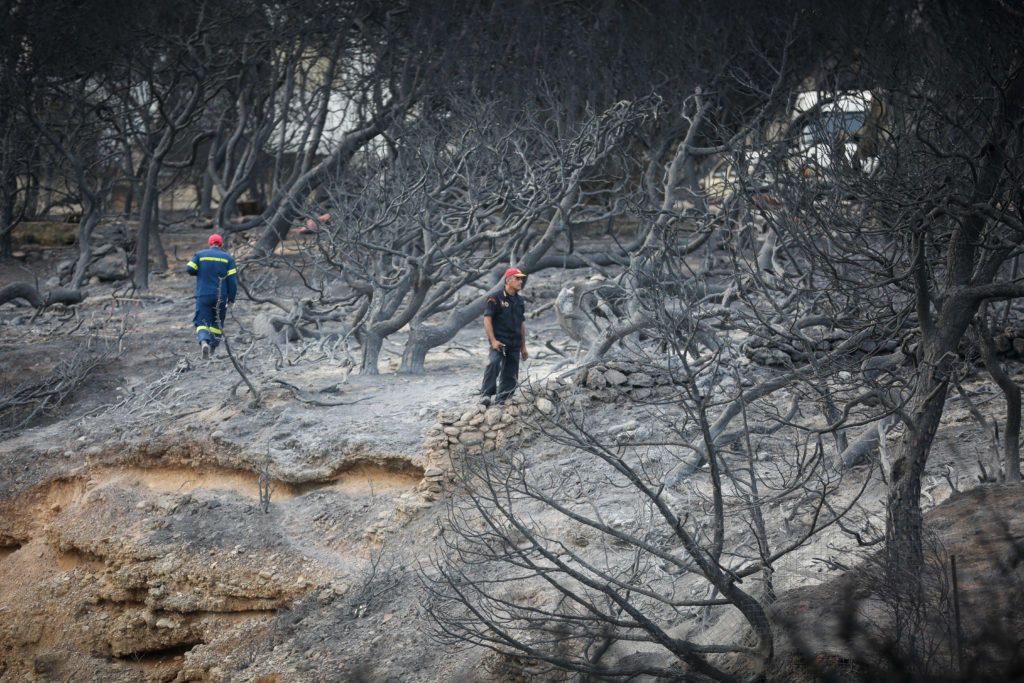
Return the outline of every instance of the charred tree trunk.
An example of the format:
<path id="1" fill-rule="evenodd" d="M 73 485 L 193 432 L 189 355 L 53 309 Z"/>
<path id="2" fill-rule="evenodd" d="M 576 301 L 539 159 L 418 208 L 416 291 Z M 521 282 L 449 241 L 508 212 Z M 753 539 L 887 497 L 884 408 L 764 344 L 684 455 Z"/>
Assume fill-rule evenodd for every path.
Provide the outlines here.
<path id="1" fill-rule="evenodd" d="M 894 462 L 888 489 L 887 505 L 888 515 L 886 531 L 886 544 L 891 569 L 897 577 L 911 575 L 923 564 L 922 539 L 922 515 L 920 505 L 921 478 L 942 414 L 945 402 L 946 382 L 927 382 L 917 392 L 928 395 L 920 409 L 915 411 L 916 423 L 904 438 L 900 448 L 900 454 Z"/>
<path id="2" fill-rule="evenodd" d="M 406 325 L 421 308 L 430 286 L 429 280 L 420 279 L 419 273 L 414 271 L 409 274 L 404 284 L 396 289 L 397 295 L 388 305 L 375 316 L 375 322 L 368 327 L 364 349 L 362 367 L 367 374 L 375 375 L 379 373 L 378 360 L 383 340 Z M 399 310 L 404 300 L 405 305 Z"/>
<path id="3" fill-rule="evenodd" d="M 13 258 L 13 254 L 12 233 L 15 226 L 13 199 L 5 189 L 0 199 L 0 259 L 9 259 Z"/>
<path id="4" fill-rule="evenodd" d="M 74 268 L 70 284 L 73 289 L 80 289 L 85 279 L 86 271 L 92 257 L 91 238 L 92 233 L 99 221 L 100 207 L 87 196 L 85 203 L 85 211 L 79 224 L 78 233 L 79 255 Z"/>
<path id="5" fill-rule="evenodd" d="M 380 352 L 384 341 L 383 337 L 368 330 L 362 341 L 363 346 L 361 367 L 360 372 L 367 375 L 379 375 L 379 370 L 378 365 Z"/>
<path id="6" fill-rule="evenodd" d="M 1021 481 L 1019 442 L 1021 423 L 1021 390 L 1002 366 L 997 358 L 995 345 L 986 325 L 982 323 L 977 326 L 978 340 L 978 347 L 987 370 L 1003 392 L 1007 404 L 1006 421 L 1003 439 L 1003 473 L 1006 481 Z"/>
<path id="7" fill-rule="evenodd" d="M 441 327 L 421 328 L 411 331 L 402 356 L 400 372 L 415 374 L 420 374 L 424 373 L 425 356 L 429 350 L 450 340 L 472 318 L 482 316 L 485 302 L 482 296 L 479 306 L 473 304 L 463 310 L 463 314 L 457 321 Z M 479 313 L 475 315 L 467 315 L 467 311 L 475 311 L 478 307 Z M 467 322 L 460 322 L 464 317 Z"/>
<path id="8" fill-rule="evenodd" d="M 213 179 L 209 171 L 204 171 L 199 190 L 199 208 L 200 215 L 206 218 L 213 218 L 212 206 L 213 196 Z"/>
<path id="9" fill-rule="evenodd" d="M 126 220 L 130 219 L 131 217 L 134 206 L 134 198 L 136 190 L 136 182 L 132 180 L 128 182 L 127 189 L 124 201 L 124 206 L 123 215 Z"/>
<path id="10" fill-rule="evenodd" d="M 168 264 L 166 251 L 163 246 L 160 231 L 160 210 L 159 206 L 160 194 L 158 190 L 153 206 L 153 215 L 151 227 L 151 254 L 155 263 L 157 272 L 166 272 L 168 269 Z"/>
<path id="11" fill-rule="evenodd" d="M 141 219 L 137 234 L 135 255 L 136 259 L 133 280 L 136 287 L 141 291 L 148 291 L 150 241 L 153 227 L 153 204 L 157 199 L 157 185 L 159 166 L 155 159 L 151 159 L 146 176 L 144 195 L 140 213 Z"/>
<path id="12" fill-rule="evenodd" d="M 382 131 L 384 124 L 375 122 L 363 128 L 348 134 L 333 154 L 310 169 L 297 180 L 288 194 L 280 203 L 277 209 L 266 223 L 266 227 L 254 250 L 254 257 L 264 257 L 270 255 L 287 234 L 289 229 L 301 215 L 300 208 L 302 198 L 321 185 L 326 179 L 339 173 L 349 162 L 355 153 Z"/>
<path id="13" fill-rule="evenodd" d="M 13 258 L 12 234 L 15 223 L 15 200 L 17 193 L 17 178 L 14 166 L 14 147 L 12 141 L 13 135 L 11 125 L 12 112 L 6 103 L 0 103 L 0 122 L 3 126 L 3 137 L 0 150 L 0 259 L 8 259 Z"/>
<path id="14" fill-rule="evenodd" d="M 0 289 L 0 305 L 17 299 L 21 299 L 38 308 L 45 307 L 55 303 L 60 303 L 66 305 L 71 305 L 79 303 L 84 300 L 85 296 L 80 290 L 60 289 L 55 289 L 43 295 L 38 289 L 29 283 L 21 282 L 8 285 Z"/>

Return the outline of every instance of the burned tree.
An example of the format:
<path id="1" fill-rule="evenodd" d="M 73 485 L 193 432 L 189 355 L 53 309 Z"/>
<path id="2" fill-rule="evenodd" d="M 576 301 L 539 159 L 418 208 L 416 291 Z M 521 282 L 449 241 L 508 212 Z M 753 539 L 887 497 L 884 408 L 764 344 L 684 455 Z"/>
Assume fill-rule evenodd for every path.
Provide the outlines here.
<path id="1" fill-rule="evenodd" d="M 626 250 L 615 250 L 590 258 L 574 252 L 568 233 L 622 213 L 623 182 L 613 176 L 622 166 L 623 141 L 653 111 L 653 99 L 620 103 L 558 133 L 550 132 L 544 107 L 520 113 L 500 127 L 493 124 L 501 116 L 493 102 L 466 102 L 459 112 L 394 127 L 396 148 L 363 157 L 355 174 L 338 176 L 328 187 L 328 200 L 315 210 L 329 218 L 316 224 L 316 249 L 309 255 L 324 271 L 337 273 L 343 294 L 334 299 L 349 308 L 349 328 L 363 344 L 363 371 L 375 374 L 382 341 L 410 323 L 412 330 L 401 369 L 420 373 L 426 351 L 445 342 L 482 311 L 482 293 L 497 281 L 501 271 L 513 260 L 531 271 L 551 266 L 578 267 L 615 258 L 625 260 Z M 432 321 L 444 314 L 449 320 L 439 325 Z M 328 304 L 322 292 L 316 298 Z"/>
<path id="2" fill-rule="evenodd" d="M 112 108 L 109 93 L 100 81 L 75 79 L 68 82 L 57 81 L 39 85 L 33 99 L 27 103 L 26 114 L 40 138 L 52 149 L 54 159 L 63 163 L 53 163 L 52 175 L 64 178 L 64 184 L 71 192 L 69 200 L 81 206 L 77 236 L 79 255 L 72 273 L 70 285 L 72 289 L 80 289 L 86 277 L 86 271 L 92 258 L 92 235 L 104 212 L 113 182 L 117 176 L 117 152 L 112 133 L 117 124 L 111 120 Z M 59 115 L 54 112 L 59 106 L 61 110 Z"/>
<path id="3" fill-rule="evenodd" d="M 832 429 L 818 421 L 822 397 L 795 384 L 784 402 L 768 395 L 772 380 L 747 388 L 736 366 L 742 350 L 728 334 L 717 333 L 713 351 L 708 345 L 708 324 L 717 313 L 713 302 L 692 307 L 682 316 L 673 294 L 680 275 L 669 258 L 665 264 L 645 263 L 644 273 L 661 276 L 642 293 L 649 336 L 597 371 L 584 368 L 575 390 L 558 383 L 532 388 L 545 397 L 526 419 L 545 442 L 525 456 L 512 449 L 455 462 L 457 486 L 441 534 L 445 545 L 423 577 L 429 596 L 427 605 L 442 637 L 463 640 L 584 674 L 619 677 L 643 675 L 737 680 L 737 668 L 760 671 L 771 665 L 775 643 L 766 610 L 788 578 L 780 569 L 817 533 L 840 522 L 857 503 L 858 493 L 837 494 L 844 479 L 854 479 L 853 491 L 861 491 L 871 474 L 844 472 L 825 445 Z M 678 625 L 711 613 L 735 615 L 744 626 L 729 637 L 684 636 Z M 593 415 L 583 383 L 622 414 L 636 408 L 646 416 L 645 424 L 609 424 L 607 415 Z M 560 462 L 534 455 L 555 446 L 575 455 Z M 810 385 L 828 378 L 807 367 L 800 375 Z M 634 391 L 625 377 L 626 368 L 646 390 Z M 626 657 L 639 646 L 646 656 Z"/>
<path id="4" fill-rule="evenodd" d="M 312 214 L 311 200 L 326 181 L 344 174 L 354 156 L 386 130 L 413 101 L 417 71 L 403 67 L 402 42 L 414 28 L 402 22 L 405 12 L 384 12 L 373 3 L 339 2 L 324 10 L 319 21 L 310 24 L 305 7 L 289 7 L 248 19 L 232 28 L 236 44 L 222 55 L 229 72 L 237 76 L 226 81 L 214 101 L 205 132 L 211 142 L 206 162 L 207 174 L 221 196 L 217 217 L 219 228 L 227 233 L 261 227 L 264 232 L 256 248 L 260 255 L 269 255 L 288 230 Z M 259 198 L 259 215 L 236 221 L 236 201 L 245 194 Z"/>
<path id="5" fill-rule="evenodd" d="M 1024 290 L 1009 266 L 1021 251 L 1020 190 L 1024 176 L 1019 150 L 1024 86 L 1019 35 L 998 31 L 1012 21 L 1003 7 L 988 3 L 979 11 L 924 12 L 919 23 L 908 22 L 874 38 L 871 54 L 853 70 L 836 69 L 818 88 L 823 101 L 840 102 L 852 92 L 867 92 L 884 101 L 888 114 L 878 121 L 877 155 L 868 165 L 862 153 L 848 154 L 846 140 L 833 139 L 825 156 L 813 159 L 795 131 L 768 171 L 771 206 L 763 205 L 766 227 L 776 234 L 783 271 L 757 280 L 759 285 L 777 277 L 775 288 L 793 293 L 791 321 L 815 317 L 851 334 L 865 333 L 877 354 L 901 349 L 906 365 L 890 364 L 882 388 L 874 366 L 857 373 L 858 382 L 904 424 L 905 431 L 890 474 L 886 540 L 895 555 L 920 559 L 921 513 L 919 499 L 922 474 L 943 413 L 947 391 L 965 371 L 960 346 L 983 303 L 1021 296 Z M 977 40 L 993 41 L 992 30 L 998 33 L 998 49 L 977 60 L 963 58 Z M 895 41 L 912 46 L 913 59 L 888 62 Z M 842 108 L 818 109 L 819 120 L 843 116 Z"/>

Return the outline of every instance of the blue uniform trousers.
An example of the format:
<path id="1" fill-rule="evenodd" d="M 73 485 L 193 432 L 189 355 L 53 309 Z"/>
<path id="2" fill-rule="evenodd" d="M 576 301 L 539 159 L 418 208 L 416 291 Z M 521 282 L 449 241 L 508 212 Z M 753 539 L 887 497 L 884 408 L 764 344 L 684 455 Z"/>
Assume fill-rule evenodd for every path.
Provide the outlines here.
<path id="1" fill-rule="evenodd" d="M 218 295 L 203 295 L 196 297 L 196 304 L 193 322 L 195 327 L 198 342 L 208 341 L 212 348 L 216 348 L 222 336 L 222 329 L 227 310 L 227 302 L 221 298 L 218 302 Z"/>

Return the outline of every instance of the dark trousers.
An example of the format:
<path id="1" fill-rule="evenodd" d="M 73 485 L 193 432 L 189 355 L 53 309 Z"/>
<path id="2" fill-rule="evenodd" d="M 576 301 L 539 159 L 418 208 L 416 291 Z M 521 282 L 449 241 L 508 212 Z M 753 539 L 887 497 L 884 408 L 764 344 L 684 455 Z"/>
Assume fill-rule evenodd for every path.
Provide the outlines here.
<path id="1" fill-rule="evenodd" d="M 500 351 L 490 350 L 489 358 L 483 381 L 482 394 L 493 397 L 497 392 L 496 401 L 503 402 L 515 389 L 517 384 L 521 351 L 519 347 L 502 346 Z M 498 383 L 500 375 L 500 387 Z"/>
<path id="2" fill-rule="evenodd" d="M 211 347 L 216 347 L 221 339 L 223 323 L 226 317 L 227 303 L 223 298 L 219 301 L 216 295 L 196 296 L 196 306 L 193 321 L 195 328 L 198 342 L 207 341 Z"/>

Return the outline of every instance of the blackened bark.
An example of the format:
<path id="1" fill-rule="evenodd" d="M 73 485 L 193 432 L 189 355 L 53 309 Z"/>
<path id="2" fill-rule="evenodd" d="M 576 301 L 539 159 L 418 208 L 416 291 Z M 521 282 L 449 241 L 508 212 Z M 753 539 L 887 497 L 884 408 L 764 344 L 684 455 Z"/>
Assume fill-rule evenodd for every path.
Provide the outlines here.
<path id="1" fill-rule="evenodd" d="M 13 258 L 12 232 L 14 227 L 13 202 L 5 193 L 0 199 L 0 259 L 8 259 Z"/>
<path id="2" fill-rule="evenodd" d="M 44 294 L 31 284 L 24 282 L 19 282 L 8 285 L 0 289 L 0 305 L 17 299 L 21 299 L 38 308 L 57 303 L 68 305 L 79 303 L 84 300 L 85 296 L 80 290 L 56 289 Z"/>
<path id="3" fill-rule="evenodd" d="M 141 212 L 140 225 L 137 234 L 135 254 L 135 267 L 133 281 L 137 289 L 148 292 L 149 259 L 150 242 L 154 213 L 152 209 L 153 202 L 157 200 L 157 186 L 159 167 L 156 158 L 150 160 L 148 167 Z"/>
<path id="4" fill-rule="evenodd" d="M 987 370 L 1003 392 L 1007 406 L 1003 453 L 1004 460 L 1003 467 L 1006 481 L 1021 481 L 1019 442 L 1021 423 L 1021 389 L 1012 379 L 999 362 L 996 353 L 995 346 L 990 334 L 983 325 L 978 325 L 978 347 Z"/>
<path id="5" fill-rule="evenodd" d="M 939 370 L 946 369 L 947 362 L 938 367 L 925 367 L 921 372 L 911 404 L 914 408 L 909 413 L 913 420 L 898 449 L 898 454 L 893 463 L 888 490 L 887 510 L 886 545 L 890 569 L 895 579 L 916 574 L 923 563 L 922 538 L 922 515 L 920 505 L 921 479 L 944 409 L 949 381 L 939 376 Z"/>
<path id="6" fill-rule="evenodd" d="M 214 185 L 212 177 L 208 170 L 203 172 L 199 194 L 199 211 L 201 216 L 212 219 L 213 215 L 212 209 L 213 187 Z"/>
<path id="7" fill-rule="evenodd" d="M 362 341 L 363 346 L 361 367 L 360 372 L 367 375 L 379 375 L 379 370 L 378 366 L 379 356 L 383 342 L 383 337 L 368 331 Z"/>
<path id="8" fill-rule="evenodd" d="M 163 246 L 160 231 L 159 191 L 153 206 L 153 218 L 151 228 L 151 255 L 154 260 L 157 272 L 166 272 L 168 269 L 167 253 Z"/>
<path id="9" fill-rule="evenodd" d="M 310 169 L 298 179 L 271 217 L 267 220 L 265 229 L 253 252 L 254 256 L 258 258 L 270 255 L 287 234 L 289 230 L 301 216 L 298 206 L 302 198 L 320 186 L 328 178 L 336 175 L 347 165 L 356 152 L 382 132 L 384 124 L 383 120 L 347 134 L 333 154 Z M 238 229 L 251 227 L 247 225 Z"/>

